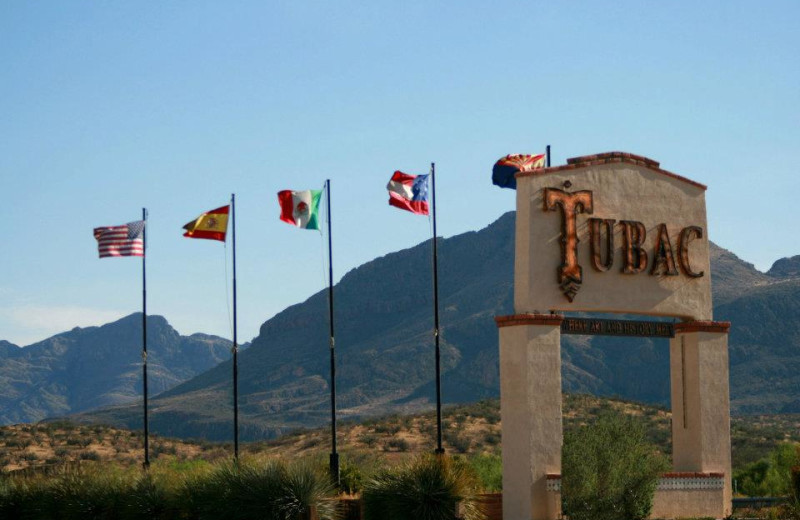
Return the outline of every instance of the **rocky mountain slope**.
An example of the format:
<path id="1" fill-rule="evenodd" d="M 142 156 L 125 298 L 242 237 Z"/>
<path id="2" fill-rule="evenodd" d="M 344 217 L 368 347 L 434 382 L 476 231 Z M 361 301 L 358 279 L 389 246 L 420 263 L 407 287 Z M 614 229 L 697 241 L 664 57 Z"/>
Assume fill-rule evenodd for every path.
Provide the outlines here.
<path id="1" fill-rule="evenodd" d="M 100 327 L 76 328 L 24 348 L 20 348 L 7 342 L 0 342 L 0 424 L 32 422 L 49 417 L 64 415 L 100 407 L 141 400 L 142 385 L 141 370 L 141 314 L 137 313 Z M 148 376 L 150 394 L 154 395 L 203 372 L 230 357 L 230 342 L 221 338 L 200 334 L 181 336 L 161 316 L 148 316 Z"/>
<path id="2" fill-rule="evenodd" d="M 426 242 L 413 248 L 386 255 L 349 272 L 336 287 L 337 361 L 338 406 L 342 417 L 424 409 L 432 406 L 434 368 L 431 307 L 430 244 Z M 730 339 L 732 405 L 735 412 L 764 413 L 796 410 L 800 388 L 800 279 L 794 275 L 795 258 L 779 262 L 767 275 L 726 250 L 712 245 L 712 278 L 716 319 L 733 321 Z M 443 395 L 445 402 L 466 402 L 498 395 L 498 336 L 493 317 L 512 312 L 514 213 L 508 213 L 483 230 L 460 235 L 440 241 L 440 302 L 442 331 Z M 243 438 L 266 438 L 295 427 L 325 424 L 329 417 L 326 294 L 323 290 L 302 303 L 288 308 L 263 324 L 252 348 L 240 355 L 240 425 Z M 563 338 L 563 380 L 565 390 L 620 396 L 662 404 L 670 400 L 667 340 L 572 336 Z M 151 403 L 153 428 L 165 435 L 227 439 L 231 438 L 231 365 L 228 361 L 164 393 Z M 92 415 L 94 419 L 134 426 L 140 421 L 137 409 L 123 406 Z"/>

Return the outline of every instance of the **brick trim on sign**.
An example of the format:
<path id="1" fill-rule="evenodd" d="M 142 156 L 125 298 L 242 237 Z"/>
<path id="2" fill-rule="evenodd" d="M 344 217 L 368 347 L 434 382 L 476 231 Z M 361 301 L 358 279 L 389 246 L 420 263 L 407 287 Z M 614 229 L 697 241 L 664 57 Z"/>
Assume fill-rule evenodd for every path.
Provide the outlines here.
<path id="1" fill-rule="evenodd" d="M 528 172 L 520 172 L 515 175 L 516 178 L 531 176 L 538 176 L 551 173 L 575 170 L 588 167 L 610 164 L 625 163 L 647 168 L 653 171 L 674 179 L 690 184 L 703 190 L 707 190 L 707 186 L 677 174 L 664 170 L 659 167 L 660 163 L 649 158 L 625 152 L 621 152 L 615 151 L 585 156 L 581 156 L 568 159 L 566 165 L 557 166 L 546 168 L 538 169 Z"/>
<path id="2" fill-rule="evenodd" d="M 721 472 L 670 472 L 662 474 L 662 478 L 723 478 L 725 473 Z"/>
<path id="3" fill-rule="evenodd" d="M 661 478 L 723 478 L 725 474 L 722 472 L 669 472 L 661 474 Z M 562 478 L 561 474 L 553 474 L 549 473 L 545 475 L 547 480 L 558 480 Z"/>
<path id="4" fill-rule="evenodd" d="M 704 332 L 719 333 L 728 333 L 730 328 L 730 322 L 724 321 L 690 321 L 686 322 L 681 322 L 673 324 L 676 333 Z"/>
<path id="5" fill-rule="evenodd" d="M 501 316 L 494 317 L 498 328 L 503 327 L 523 325 L 539 325 L 560 326 L 564 319 L 564 315 L 552 314 L 517 314 L 513 315 Z"/>

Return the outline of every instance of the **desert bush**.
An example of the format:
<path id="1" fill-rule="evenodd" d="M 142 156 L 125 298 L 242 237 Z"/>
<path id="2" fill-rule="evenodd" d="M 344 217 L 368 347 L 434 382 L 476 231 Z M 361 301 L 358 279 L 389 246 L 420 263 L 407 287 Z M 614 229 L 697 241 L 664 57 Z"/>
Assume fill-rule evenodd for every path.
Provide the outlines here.
<path id="1" fill-rule="evenodd" d="M 393 435 L 399 432 L 402 428 L 401 424 L 392 422 L 394 423 L 388 423 L 376 425 L 374 428 L 374 433 L 388 433 Z"/>
<path id="2" fill-rule="evenodd" d="M 378 440 L 378 436 L 368 433 L 363 433 L 359 438 L 360 442 L 361 442 L 367 446 L 370 447 L 374 446 Z"/>
<path id="3" fill-rule="evenodd" d="M 461 509 L 462 518 L 469 520 L 483 519 L 483 515 L 476 501 L 476 495 L 479 485 L 475 474 L 466 462 L 445 456 L 423 455 L 402 466 L 380 472 L 365 484 L 363 494 L 365 509 L 365 520 L 451 520 L 456 516 L 457 507 Z"/>
<path id="4" fill-rule="evenodd" d="M 494 431 L 488 431 L 484 436 L 484 442 L 491 446 L 495 446 L 501 443 L 501 435 Z"/>
<path id="5" fill-rule="evenodd" d="M 387 451 L 393 450 L 401 452 L 406 452 L 410 448 L 410 444 L 406 439 L 394 437 L 387 441 L 386 446 Z"/>
<path id="6" fill-rule="evenodd" d="M 24 439 L 10 439 L 5 442 L 5 448 L 17 448 L 21 450 L 24 450 L 31 445 L 31 440 L 26 438 Z"/>
<path id="7" fill-rule="evenodd" d="M 466 453 L 470 448 L 472 444 L 471 440 L 465 435 L 459 433 L 459 429 L 449 429 L 444 432 L 444 439 L 449 444 L 459 453 Z"/>
<path id="8" fill-rule="evenodd" d="M 78 453 L 80 460 L 100 461 L 101 457 L 97 452 L 93 450 L 89 450 Z"/>
<path id="9" fill-rule="evenodd" d="M 648 518 L 652 509 L 654 492 L 660 475 L 667 467 L 667 461 L 646 439 L 645 428 L 641 422 L 615 411 L 609 411 L 601 415 L 594 424 L 583 426 L 565 434 L 562 461 L 562 505 L 564 513 L 572 520 L 638 520 Z"/>

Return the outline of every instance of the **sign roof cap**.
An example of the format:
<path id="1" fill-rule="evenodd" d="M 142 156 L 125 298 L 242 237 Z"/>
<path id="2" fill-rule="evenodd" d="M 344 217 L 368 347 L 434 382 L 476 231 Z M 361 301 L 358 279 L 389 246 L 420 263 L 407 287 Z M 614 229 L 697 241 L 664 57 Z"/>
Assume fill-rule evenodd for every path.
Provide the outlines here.
<path id="1" fill-rule="evenodd" d="M 608 152 L 584 156 L 575 157 L 567 159 L 567 164 L 572 164 L 581 165 L 585 163 L 593 163 L 600 160 L 611 159 L 625 159 L 619 162 L 643 163 L 640 165 L 655 168 L 659 168 L 660 163 L 659 162 L 646 157 L 630 153 L 618 151 L 611 151 L 613 152 Z"/>

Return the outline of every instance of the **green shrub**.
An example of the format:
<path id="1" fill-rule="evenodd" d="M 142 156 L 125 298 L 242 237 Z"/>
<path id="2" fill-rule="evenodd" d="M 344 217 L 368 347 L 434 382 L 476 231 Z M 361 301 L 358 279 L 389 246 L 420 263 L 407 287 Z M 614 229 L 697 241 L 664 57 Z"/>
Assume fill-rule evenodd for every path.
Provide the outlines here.
<path id="1" fill-rule="evenodd" d="M 502 458 L 500 455 L 488 454 L 482 454 L 470 458 L 470 464 L 475 472 L 485 492 L 498 492 L 502 491 Z"/>
<path id="2" fill-rule="evenodd" d="M 645 429 L 642 423 L 615 411 L 602 413 L 594 424 L 583 426 L 565 434 L 562 461 L 562 505 L 564 513 L 572 520 L 638 520 L 648 518 L 652 509 L 653 497 L 660 473 L 667 469 L 666 459 L 647 442 Z"/>
<path id="3" fill-rule="evenodd" d="M 340 468 L 340 488 L 346 493 L 352 495 L 361 491 L 364 481 L 364 476 L 359 466 L 349 461 L 349 459 L 343 458 Z"/>
<path id="4" fill-rule="evenodd" d="M 470 467 L 462 460 L 452 459 L 446 456 L 423 455 L 402 466 L 389 470 L 382 471 L 365 484 L 363 495 L 365 510 L 364 520 L 452 520 L 458 507 L 465 520 L 483 519 L 483 515 L 476 501 L 476 494 L 479 487 L 476 476 Z"/>
<path id="5" fill-rule="evenodd" d="M 790 443 L 782 443 L 769 454 L 768 458 L 749 464 L 743 469 L 735 472 L 733 477 L 737 482 L 738 492 L 750 496 L 786 496 L 792 494 L 792 478 L 791 473 L 792 467 L 800 465 L 800 446 Z"/>

